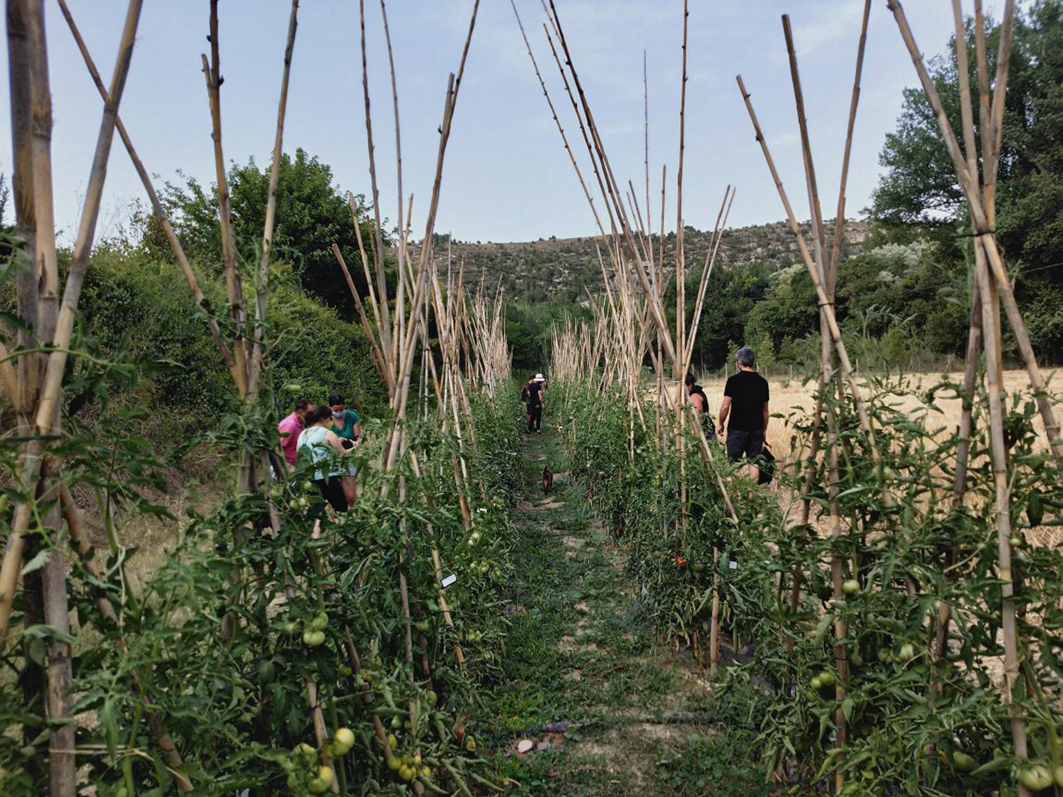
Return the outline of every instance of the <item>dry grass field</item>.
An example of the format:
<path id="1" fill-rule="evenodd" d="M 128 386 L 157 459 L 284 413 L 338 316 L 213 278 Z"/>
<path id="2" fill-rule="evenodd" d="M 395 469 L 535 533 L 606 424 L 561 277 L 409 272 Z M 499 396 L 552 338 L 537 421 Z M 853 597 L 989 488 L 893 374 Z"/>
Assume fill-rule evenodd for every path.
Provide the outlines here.
<path id="1" fill-rule="evenodd" d="M 780 415 L 784 417 L 773 417 L 768 430 L 767 439 L 777 457 L 785 460 L 790 455 L 794 430 L 786 420 L 792 416 L 812 412 L 814 405 L 815 383 L 804 384 L 800 379 L 788 380 L 770 379 L 772 416 Z M 943 429 L 953 430 L 958 423 L 961 409 L 959 399 L 939 399 L 935 405 L 939 410 L 928 422 L 928 432 L 935 433 Z M 947 377 L 955 383 L 962 383 L 963 372 L 955 372 L 948 374 L 916 374 L 905 376 L 904 381 L 909 390 L 925 390 Z M 1005 386 L 1009 394 L 1029 394 L 1029 383 L 1025 370 L 1010 370 L 1005 373 Z M 701 383 L 709 399 L 713 414 L 717 414 L 724 388 L 724 379 L 712 379 Z M 1045 372 L 1050 388 L 1054 393 L 1063 390 L 1063 377 L 1057 377 L 1054 372 Z M 917 402 L 913 399 L 895 402 L 899 408 L 916 409 Z M 1039 430 L 1044 429 L 1038 418 L 1037 425 Z M 898 383 L 899 378 L 893 377 L 892 383 Z"/>

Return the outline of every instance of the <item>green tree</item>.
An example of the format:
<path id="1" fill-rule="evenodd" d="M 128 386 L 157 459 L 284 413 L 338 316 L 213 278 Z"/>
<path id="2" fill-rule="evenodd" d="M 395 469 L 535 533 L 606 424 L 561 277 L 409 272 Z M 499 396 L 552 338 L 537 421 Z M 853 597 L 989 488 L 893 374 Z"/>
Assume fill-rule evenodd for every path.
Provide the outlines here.
<path id="1" fill-rule="evenodd" d="M 349 290 L 331 249 L 333 243 L 338 244 L 361 294 L 367 292 L 347 195 L 335 184 L 331 168 L 299 148 L 293 158 L 287 154 L 281 156 L 273 250 L 274 259 L 289 262 L 303 287 L 349 317 L 353 314 Z M 218 272 L 221 268 L 221 244 L 217 213 L 216 185 L 206 188 L 190 177 L 183 186 L 167 185 L 164 195 L 186 253 L 194 262 Z M 260 168 L 252 157 L 245 165 L 233 165 L 228 172 L 235 242 L 239 261 L 249 270 L 258 264 L 268 192 L 269 167 Z M 169 250 L 153 219 L 145 219 L 144 244 L 155 258 L 169 258 Z M 370 255 L 375 242 L 369 207 L 360 194 L 355 199 L 364 242 Z M 391 245 L 390 237 L 384 236 L 385 248 Z"/>
<path id="2" fill-rule="evenodd" d="M 1063 328 L 1055 319 L 1054 305 L 1042 299 L 1045 294 L 1055 297 L 1063 281 L 1063 126 L 1063 0 L 1038 0 L 1017 17 L 1006 103 L 999 173 L 997 230 L 999 239 L 1017 276 L 1016 293 L 1031 330 L 1036 329 L 1039 352 L 1057 358 L 1063 350 Z M 888 135 L 880 160 L 886 170 L 872 199 L 871 218 L 894 230 L 935 228 L 941 241 L 953 238 L 956 222 L 964 222 L 965 209 L 952 165 L 935 119 L 921 89 L 906 90 L 904 106 L 896 131 Z M 929 68 L 955 130 L 962 141 L 954 39 L 947 58 L 934 59 Z M 991 73 L 999 39 L 999 27 L 990 21 L 987 26 Z M 938 319 L 931 326 L 940 335 L 955 319 Z M 967 26 L 968 47 L 973 49 L 973 27 Z"/>

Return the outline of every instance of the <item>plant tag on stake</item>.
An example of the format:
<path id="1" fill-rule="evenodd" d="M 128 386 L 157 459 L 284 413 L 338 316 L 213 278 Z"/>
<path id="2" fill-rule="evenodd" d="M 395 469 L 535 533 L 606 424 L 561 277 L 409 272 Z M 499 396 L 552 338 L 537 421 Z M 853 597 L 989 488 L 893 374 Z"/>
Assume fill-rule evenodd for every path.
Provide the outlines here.
<path id="1" fill-rule="evenodd" d="M 447 588 L 456 582 L 456 575 L 452 574 L 443 578 L 440 583 L 442 588 L 445 589 Z"/>
<path id="2" fill-rule="evenodd" d="M 738 562 L 734 560 L 730 560 L 729 565 L 729 569 L 732 570 L 737 570 L 738 566 Z"/>

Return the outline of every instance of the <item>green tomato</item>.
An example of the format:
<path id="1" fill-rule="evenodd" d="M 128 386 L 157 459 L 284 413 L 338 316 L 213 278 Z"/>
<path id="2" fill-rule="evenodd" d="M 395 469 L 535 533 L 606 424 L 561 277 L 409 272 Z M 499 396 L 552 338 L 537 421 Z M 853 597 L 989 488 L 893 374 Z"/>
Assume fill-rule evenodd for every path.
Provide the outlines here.
<path id="1" fill-rule="evenodd" d="M 347 753 L 353 746 L 355 742 L 355 736 L 351 729 L 346 727 L 342 727 L 336 730 L 333 738 L 333 742 L 338 752 L 341 756 Z"/>
<path id="2" fill-rule="evenodd" d="M 834 685 L 836 681 L 835 673 L 828 671 L 823 671 L 818 677 L 820 681 L 820 686 L 823 688 L 829 687 Z"/>
<path id="3" fill-rule="evenodd" d="M 1046 765 L 1039 763 L 1033 763 L 1020 770 L 1018 777 L 1020 784 L 1026 788 L 1034 792 L 1043 790 L 1053 785 L 1054 781 L 1053 773 Z"/>
<path id="4" fill-rule="evenodd" d="M 320 794 L 325 792 L 332 786 L 334 779 L 334 774 L 331 768 L 326 766 L 321 766 L 318 772 L 318 776 L 310 780 L 308 787 L 311 793 L 316 794 Z"/>
<path id="5" fill-rule="evenodd" d="M 860 582 L 856 579 L 850 579 L 843 582 L 842 589 L 843 593 L 847 595 L 853 595 L 861 591 L 861 587 Z"/>
<path id="6" fill-rule="evenodd" d="M 956 751 L 953 755 L 953 759 L 955 763 L 955 768 L 962 773 L 969 773 L 978 767 L 978 762 L 972 757 L 961 751 Z"/>
<path id="7" fill-rule="evenodd" d="M 907 662 L 912 660 L 915 656 L 914 646 L 910 643 L 905 643 L 900 647 L 897 658 L 901 662 Z"/>

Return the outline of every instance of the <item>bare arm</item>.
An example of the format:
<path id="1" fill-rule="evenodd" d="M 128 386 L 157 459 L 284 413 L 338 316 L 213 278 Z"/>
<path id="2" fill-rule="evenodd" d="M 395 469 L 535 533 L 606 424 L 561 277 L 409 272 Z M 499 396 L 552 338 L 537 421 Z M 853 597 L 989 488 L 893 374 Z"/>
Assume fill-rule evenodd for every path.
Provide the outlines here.
<path id="1" fill-rule="evenodd" d="M 326 443 L 342 455 L 349 455 L 352 450 L 344 448 L 341 438 L 332 431 L 326 431 Z"/>
<path id="2" fill-rule="evenodd" d="M 362 437 L 362 423 L 360 419 L 354 426 L 353 430 L 354 434 L 354 438 L 356 442 L 360 442 Z"/>
<path id="3" fill-rule="evenodd" d="M 765 402 L 763 406 L 763 429 L 766 433 L 768 426 L 770 417 L 769 402 Z"/>
<path id="4" fill-rule="evenodd" d="M 722 401 L 720 408 L 717 426 L 718 433 L 722 436 L 724 432 L 725 424 L 729 414 L 732 402 L 731 397 L 725 396 Z"/>

